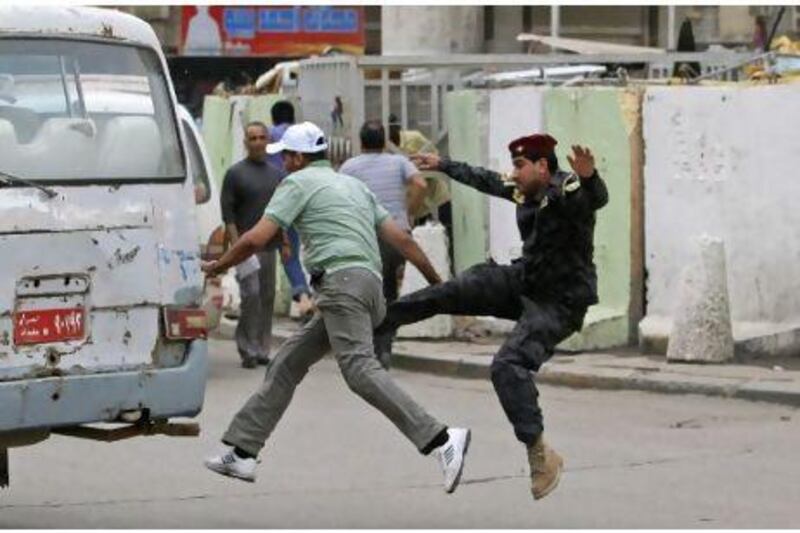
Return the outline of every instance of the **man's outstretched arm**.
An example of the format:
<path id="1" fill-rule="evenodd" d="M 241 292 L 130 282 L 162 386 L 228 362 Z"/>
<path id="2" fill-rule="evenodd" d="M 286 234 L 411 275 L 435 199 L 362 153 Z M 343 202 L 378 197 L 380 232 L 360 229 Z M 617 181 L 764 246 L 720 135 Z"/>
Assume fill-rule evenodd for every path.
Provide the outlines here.
<path id="1" fill-rule="evenodd" d="M 266 244 L 273 240 L 279 232 L 280 228 L 274 221 L 264 216 L 253 228 L 241 235 L 235 243 L 219 260 L 202 263 L 202 270 L 208 274 L 213 276 L 224 272 L 231 267 L 237 265 L 245 260 L 256 251 L 263 248 Z"/>
<path id="2" fill-rule="evenodd" d="M 435 154 L 420 154 L 412 157 L 412 160 L 420 170 L 437 170 L 445 173 L 452 179 L 490 195 L 499 197 L 509 200 L 513 200 L 515 186 L 513 182 L 505 181 L 499 173 L 479 167 L 474 167 L 462 162 L 451 161 L 447 158 L 443 158 Z"/>
<path id="3" fill-rule="evenodd" d="M 391 218 L 386 218 L 379 226 L 379 237 L 395 248 L 422 273 L 426 280 L 431 284 L 441 283 L 441 278 L 435 270 L 425 254 L 411 236 L 406 232 Z"/>

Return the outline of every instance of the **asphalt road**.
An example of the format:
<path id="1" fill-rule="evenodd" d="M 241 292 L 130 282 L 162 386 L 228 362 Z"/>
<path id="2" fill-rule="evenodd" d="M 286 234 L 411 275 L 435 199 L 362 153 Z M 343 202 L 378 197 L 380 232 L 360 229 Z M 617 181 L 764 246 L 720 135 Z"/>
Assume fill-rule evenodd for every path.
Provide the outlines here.
<path id="1" fill-rule="evenodd" d="M 348 390 L 332 359 L 325 359 L 309 373 L 263 455 L 256 484 L 246 484 L 207 472 L 201 459 L 214 449 L 230 418 L 261 379 L 263 370 L 241 370 L 231 341 L 212 341 L 212 369 L 204 411 L 199 418 L 203 431 L 200 438 L 147 437 L 109 444 L 56 436 L 37 446 L 11 450 L 12 487 L 0 493 L 0 527 L 9 528 L 678 528 L 800 528 L 800 411 L 787 407 L 708 397 L 541 387 L 549 441 L 565 457 L 566 469 L 558 489 L 539 503 L 530 498 L 525 452 L 515 439 L 488 382 L 392 371 L 400 383 L 446 424 L 471 426 L 474 435 L 462 483 L 455 495 L 446 495 L 441 488 L 441 475 L 435 460 L 421 456 L 388 421 Z"/>

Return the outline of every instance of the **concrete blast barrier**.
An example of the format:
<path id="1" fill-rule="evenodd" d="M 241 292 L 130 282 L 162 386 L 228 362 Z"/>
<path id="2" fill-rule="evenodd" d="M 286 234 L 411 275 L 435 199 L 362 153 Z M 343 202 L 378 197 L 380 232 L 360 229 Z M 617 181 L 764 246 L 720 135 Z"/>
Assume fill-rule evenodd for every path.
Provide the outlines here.
<path id="1" fill-rule="evenodd" d="M 204 100 L 202 120 L 202 133 L 205 145 L 212 165 L 214 178 L 220 186 L 226 170 L 231 165 L 230 156 L 230 131 L 229 126 L 231 118 L 231 104 L 228 99 L 217 96 L 206 96 Z"/>
<path id="2" fill-rule="evenodd" d="M 694 257 L 683 271 L 677 304 L 673 313 L 675 317 L 667 349 L 667 360 L 718 363 L 732 359 L 734 354 L 734 346 L 728 296 L 724 244 L 722 240 L 704 235 L 692 239 Z"/>
<path id="3" fill-rule="evenodd" d="M 498 172 L 509 173 L 513 170 L 508 145 L 513 139 L 542 130 L 543 116 L 543 99 L 547 89 L 539 87 L 523 86 L 489 91 L 489 132 L 486 141 L 488 145 L 488 167 Z M 489 231 L 488 254 L 497 264 L 510 264 L 512 260 L 521 256 L 522 244 L 516 220 L 516 204 L 501 198 L 485 196 L 488 207 L 488 225 Z M 509 333 L 513 328 L 515 322 L 496 318 L 485 318 L 478 321 L 479 325 L 490 331 L 501 333 Z"/>
<path id="4" fill-rule="evenodd" d="M 480 90 L 465 90 L 449 93 L 445 99 L 445 117 L 449 134 L 449 155 L 454 160 L 461 161 L 477 166 L 487 166 L 488 107 L 488 92 Z M 454 269 L 456 273 L 462 272 L 471 266 L 486 261 L 489 240 L 488 221 L 488 205 L 487 196 L 467 186 L 451 180 L 451 191 Z"/>
<path id="5" fill-rule="evenodd" d="M 599 303 L 588 309 L 583 329 L 563 342 L 559 348 L 570 350 L 600 349 L 629 344 L 635 339 L 636 325 L 642 316 L 643 298 L 642 161 L 641 110 L 642 91 L 634 89 L 596 88 L 551 89 L 544 96 L 545 129 L 559 141 L 556 150 L 561 168 L 570 169 L 566 156 L 571 153 L 571 146 L 577 144 L 589 147 L 594 155 L 597 168 L 609 191 L 609 203 L 596 214 L 594 261 L 597 269 Z"/>
<path id="6" fill-rule="evenodd" d="M 445 97 L 445 116 L 449 133 L 449 154 L 452 159 L 502 172 L 512 170 L 507 144 L 514 138 L 536 130 L 541 126 L 541 88 L 519 87 L 502 90 L 467 90 L 450 93 Z M 476 264 L 482 263 L 490 257 L 498 263 L 507 264 L 521 254 L 521 242 L 516 223 L 515 204 L 504 199 L 491 197 L 459 183 L 451 180 L 455 273 L 459 273 Z M 459 326 L 498 333 L 511 331 L 513 322 L 482 316 L 476 320 L 461 321 Z"/>
<path id="7" fill-rule="evenodd" d="M 644 351 L 665 353 L 673 322 L 679 274 L 691 255 L 690 236 L 709 233 L 724 240 L 733 335 L 737 355 L 772 356 L 792 356 L 800 352 L 800 231 L 800 209 L 796 208 L 800 190 L 796 169 L 800 168 L 800 147 L 794 117 L 800 116 L 800 84 L 779 85 L 648 88 L 643 105 L 643 131 L 645 146 L 645 220 L 647 291 L 647 315 L 640 325 L 640 344 Z"/>
<path id="8" fill-rule="evenodd" d="M 415 227 L 412 233 L 414 239 L 426 254 L 443 281 L 448 281 L 451 277 L 447 238 L 445 228 L 439 223 L 429 223 L 422 226 Z M 441 338 L 450 336 L 453 331 L 453 319 L 451 315 L 437 315 L 428 319 L 402 327 L 398 331 L 398 337 L 412 337 Z M 405 273 L 401 288 L 400 294 L 404 295 L 427 287 L 428 283 L 419 271 L 411 264 L 406 262 Z"/>
<path id="9" fill-rule="evenodd" d="M 489 117 L 488 156 L 489 168 L 498 172 L 509 173 L 513 171 L 508 145 L 513 139 L 542 130 L 543 124 L 543 99 L 547 89 L 536 87 L 525 86 L 489 91 Z M 489 226 L 490 234 L 489 251 L 492 258 L 499 264 L 510 264 L 512 259 L 520 257 L 522 246 L 516 219 L 516 204 L 500 198 L 488 197 L 489 207 Z"/>
<path id="10" fill-rule="evenodd" d="M 598 169 L 609 187 L 610 202 L 598 215 L 595 237 L 595 261 L 598 272 L 599 305 L 590 308 L 582 331 L 566 340 L 560 347 L 569 350 L 597 349 L 628 344 L 634 338 L 635 326 L 642 314 L 642 191 L 641 91 L 634 90 L 599 88 L 553 89 L 526 86 L 503 89 L 460 91 L 447 96 L 446 104 L 451 158 L 505 173 L 512 169 L 506 144 L 516 137 L 541 131 L 551 132 L 559 141 L 558 154 L 562 166 L 567 167 L 566 155 L 572 144 L 588 145 L 597 156 Z M 501 199 L 495 199 L 453 183 L 454 253 L 457 273 L 490 257 L 499 263 L 507 263 L 521 253 L 521 243 L 516 225 L 514 204 Z M 510 322 L 481 320 L 481 325 L 492 331 L 503 332 L 510 330 Z"/>
<path id="11" fill-rule="evenodd" d="M 288 99 L 295 105 L 296 117 L 298 122 L 302 120 L 302 113 L 296 99 L 271 94 L 254 96 L 248 95 L 237 95 L 228 98 L 210 95 L 205 97 L 203 108 L 202 136 L 212 164 L 214 176 L 220 185 L 228 168 L 245 156 L 243 141 L 243 126 L 248 122 L 257 120 L 271 126 L 270 110 L 273 104 L 279 100 Z"/>

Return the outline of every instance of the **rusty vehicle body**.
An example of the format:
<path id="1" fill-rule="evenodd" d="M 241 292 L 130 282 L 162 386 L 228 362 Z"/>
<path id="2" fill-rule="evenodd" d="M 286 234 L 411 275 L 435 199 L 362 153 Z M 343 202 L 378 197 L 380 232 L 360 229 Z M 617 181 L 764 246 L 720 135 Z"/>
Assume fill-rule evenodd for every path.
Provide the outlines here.
<path id="1" fill-rule="evenodd" d="M 206 331 L 193 180 L 189 176 L 185 134 L 179 124 L 176 99 L 160 44 L 150 26 L 137 18 L 114 11 L 89 8 L 2 5 L 0 9 L 0 485 L 7 481 L 7 448 L 35 443 L 58 431 L 76 435 L 84 423 L 136 421 L 142 433 L 165 428 L 167 418 L 196 415 L 202 409 L 207 371 Z"/>

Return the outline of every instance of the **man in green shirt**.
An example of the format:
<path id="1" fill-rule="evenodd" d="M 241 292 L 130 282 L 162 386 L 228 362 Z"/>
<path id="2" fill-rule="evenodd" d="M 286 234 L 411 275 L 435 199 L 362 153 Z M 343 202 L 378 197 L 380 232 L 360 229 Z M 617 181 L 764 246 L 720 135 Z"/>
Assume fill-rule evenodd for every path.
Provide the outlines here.
<path id="1" fill-rule="evenodd" d="M 222 440 L 228 448 L 224 453 L 205 460 L 206 466 L 215 472 L 248 481 L 255 481 L 256 457 L 288 406 L 295 389 L 310 367 L 332 348 L 346 382 L 353 391 L 387 416 L 423 455 L 435 451 L 443 468 L 445 492 L 453 492 L 459 482 L 471 430 L 447 427 L 432 417 L 394 382 L 375 356 L 372 339 L 373 329 L 383 320 L 385 309 L 381 278 L 381 265 L 376 229 L 383 240 L 394 246 L 419 269 L 431 284 L 439 283 L 440 279 L 422 251 L 408 234 L 401 229 L 360 180 L 335 172 L 326 158 L 327 143 L 322 131 L 312 123 L 307 122 L 289 127 L 280 142 L 268 145 L 268 153 L 281 152 L 289 175 L 278 187 L 261 220 L 249 231 L 219 260 L 203 264 L 203 271 L 214 275 L 242 261 L 277 235 L 280 228 L 296 227 L 306 250 L 304 262 L 310 272 L 320 312 L 296 334 L 285 342 L 267 368 L 265 380 L 234 418 Z"/>

